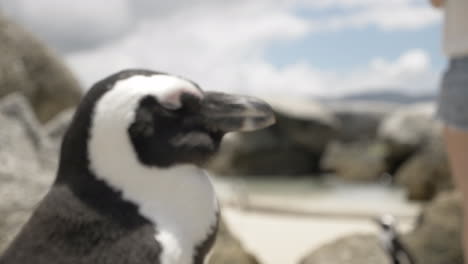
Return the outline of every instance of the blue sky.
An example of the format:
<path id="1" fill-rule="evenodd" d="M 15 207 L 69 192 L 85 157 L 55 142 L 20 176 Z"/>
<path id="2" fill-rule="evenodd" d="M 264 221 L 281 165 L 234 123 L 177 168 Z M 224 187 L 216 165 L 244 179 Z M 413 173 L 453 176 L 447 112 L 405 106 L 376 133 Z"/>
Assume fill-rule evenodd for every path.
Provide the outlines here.
<path id="1" fill-rule="evenodd" d="M 394 60 L 407 50 L 420 49 L 428 53 L 435 69 L 440 71 L 445 66 L 446 60 L 443 54 L 441 46 L 441 25 L 438 23 L 416 30 L 409 31 L 405 30 L 384 31 L 374 26 L 369 26 L 362 28 L 312 33 L 300 39 L 292 41 L 272 43 L 267 49 L 265 53 L 267 60 L 280 67 L 292 64 L 298 61 L 303 60 L 310 64 L 325 70 L 334 70 L 343 72 L 351 70 L 355 67 L 363 67 L 372 59 L 378 56 L 388 60 Z"/>
<path id="2" fill-rule="evenodd" d="M 142 0 L 113 0 L 111 9 L 107 1 L 83 0 L 74 2 L 58 0 L 0 0 L 0 8 L 11 18 L 28 28 L 61 54 L 85 87 L 113 72 L 130 67 L 147 68 L 183 75 L 197 82 L 208 90 L 222 90 L 254 94 L 265 94 L 270 96 L 331 97 L 364 92 L 375 92 L 392 89 L 396 92 L 415 94 L 435 93 L 446 61 L 441 51 L 441 34 L 442 12 L 431 7 L 426 0 L 241 0 L 229 2 L 218 0 L 183 0 L 164 1 Z"/>

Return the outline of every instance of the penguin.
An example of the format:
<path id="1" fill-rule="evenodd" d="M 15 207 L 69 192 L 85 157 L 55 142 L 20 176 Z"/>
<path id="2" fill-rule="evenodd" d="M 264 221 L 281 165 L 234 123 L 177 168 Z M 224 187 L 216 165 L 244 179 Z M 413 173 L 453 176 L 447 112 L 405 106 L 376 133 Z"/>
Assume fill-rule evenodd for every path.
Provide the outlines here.
<path id="1" fill-rule="evenodd" d="M 62 141 L 59 164 L 55 181 L 28 221 L 0 259 L 0 264 L 49 264 L 53 263 L 68 264 L 201 264 L 206 262 L 215 239 L 219 218 L 219 207 L 212 184 L 203 167 L 210 158 L 216 153 L 225 134 L 234 131 L 250 131 L 267 127 L 275 123 L 273 111 L 267 103 L 252 97 L 204 91 L 193 81 L 174 75 L 142 69 L 129 69 L 114 74 L 96 83 L 86 94 L 81 101 Z"/>
<path id="2" fill-rule="evenodd" d="M 391 260 L 393 264 L 416 264 L 413 257 L 408 250 L 401 241 L 395 226 L 396 222 L 395 218 L 391 215 L 387 214 L 375 219 L 381 230 L 379 234 L 379 238 L 381 246 L 385 251 Z"/>

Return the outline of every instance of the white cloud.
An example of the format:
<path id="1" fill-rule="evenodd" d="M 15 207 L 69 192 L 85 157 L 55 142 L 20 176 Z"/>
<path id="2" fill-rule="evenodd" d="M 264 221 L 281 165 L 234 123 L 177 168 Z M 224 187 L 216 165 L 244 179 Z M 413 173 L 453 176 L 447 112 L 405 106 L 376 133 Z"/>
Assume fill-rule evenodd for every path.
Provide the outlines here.
<path id="1" fill-rule="evenodd" d="M 70 54 L 67 59 L 87 85 L 98 78 L 119 69 L 129 67 L 146 67 L 183 74 L 203 81 L 206 75 L 216 78 L 218 72 L 232 72 L 228 75 L 223 74 L 224 77 L 233 76 L 238 72 L 242 72 L 241 66 L 247 61 L 260 58 L 266 45 L 275 40 L 296 38 L 302 36 L 308 32 L 308 26 L 307 21 L 297 18 L 286 11 L 281 11 L 273 9 L 265 10 L 263 6 L 247 3 L 241 8 L 224 10 L 213 6 L 209 9 L 193 9 L 183 10 L 163 19 L 144 21 L 133 33 L 122 39 L 94 49 Z M 223 87 L 228 85 L 226 79 L 224 83 L 216 83 L 215 87 Z"/>
<path id="2" fill-rule="evenodd" d="M 82 0 L 78 1 L 46 0 L 0 0 L 0 5 L 7 14 L 13 17 L 21 23 L 29 28 L 32 32 L 37 32 L 39 36 L 52 43 L 59 49 L 66 51 L 82 48 L 89 48 L 103 42 L 110 41 L 128 32 L 133 27 L 133 20 L 128 0 L 112 0 L 112 5 L 107 1 Z"/>
<path id="3" fill-rule="evenodd" d="M 337 89 L 341 94 L 356 92 L 371 91 L 386 89 L 394 89 L 399 92 L 410 94 L 426 93 L 435 91 L 438 82 L 439 74 L 435 72 L 431 67 L 431 63 L 428 54 L 421 50 L 411 50 L 406 52 L 394 61 L 389 61 L 379 58 L 373 59 L 367 67 L 347 74 L 343 80 L 336 83 Z"/>
<path id="4" fill-rule="evenodd" d="M 434 91 L 438 82 L 438 74 L 431 69 L 430 61 L 428 55 L 420 50 L 410 50 L 392 62 L 379 58 L 374 59 L 365 67 L 344 73 L 322 71 L 314 68 L 305 63 L 301 63 L 278 69 L 264 62 L 253 62 L 245 67 L 244 78 L 244 85 L 252 92 L 259 94 L 265 94 L 281 96 L 302 96 L 307 95 L 311 96 L 330 97 L 341 96 L 349 94 L 373 91 L 391 90 L 408 94 L 423 94 Z"/>

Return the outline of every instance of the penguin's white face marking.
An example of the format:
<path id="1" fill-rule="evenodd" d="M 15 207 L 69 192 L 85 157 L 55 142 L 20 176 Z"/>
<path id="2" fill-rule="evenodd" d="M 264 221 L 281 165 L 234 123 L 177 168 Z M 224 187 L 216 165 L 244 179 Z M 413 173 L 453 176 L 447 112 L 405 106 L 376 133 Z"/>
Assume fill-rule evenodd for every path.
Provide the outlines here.
<path id="1" fill-rule="evenodd" d="M 181 96 L 183 93 L 191 94 L 201 99 L 203 98 L 203 93 L 192 83 L 186 80 L 174 76 L 159 74 L 160 75 L 147 76 L 137 75 L 124 80 L 121 80 L 117 82 L 112 90 L 119 91 L 115 93 L 116 97 L 123 98 L 130 98 L 129 95 L 139 95 L 140 99 L 144 94 L 152 96 L 158 99 L 159 103 L 170 109 L 177 109 L 182 107 Z M 114 106 L 119 107 L 119 105 L 114 102 Z"/>
<path id="2" fill-rule="evenodd" d="M 212 227 L 216 222 L 217 203 L 210 180 L 204 172 L 196 166 L 188 164 L 162 168 L 142 164 L 130 139 L 128 129 L 135 120 L 136 112 L 142 98 L 149 96 L 168 108 L 177 109 L 182 108 L 181 95 L 187 92 L 196 97 L 203 98 L 203 93 L 190 82 L 175 77 L 163 75 L 153 76 L 135 76 L 125 80 L 118 81 L 114 86 L 100 98 L 95 107 L 88 145 L 90 168 L 98 178 L 102 179 L 115 189 L 122 192 L 123 198 L 136 204 L 139 208 L 141 214 L 157 225 L 157 232 L 156 239 L 164 247 L 161 258 L 162 264 L 189 264 L 193 259 L 194 247 L 206 238 Z"/>

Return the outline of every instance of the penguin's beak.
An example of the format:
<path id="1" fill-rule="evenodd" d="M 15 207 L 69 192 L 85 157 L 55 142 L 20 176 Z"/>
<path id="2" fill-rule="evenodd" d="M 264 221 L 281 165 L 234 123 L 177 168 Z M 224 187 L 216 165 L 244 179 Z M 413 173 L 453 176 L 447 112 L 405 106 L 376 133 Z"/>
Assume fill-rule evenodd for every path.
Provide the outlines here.
<path id="1" fill-rule="evenodd" d="M 253 97 L 229 94 L 217 92 L 205 92 L 205 95 L 202 101 L 201 108 L 201 113 L 205 119 L 206 125 L 212 129 L 226 133 L 228 132 L 241 131 L 253 131 L 267 127 L 275 123 L 275 117 L 271 106 L 267 103 L 259 99 Z"/>

